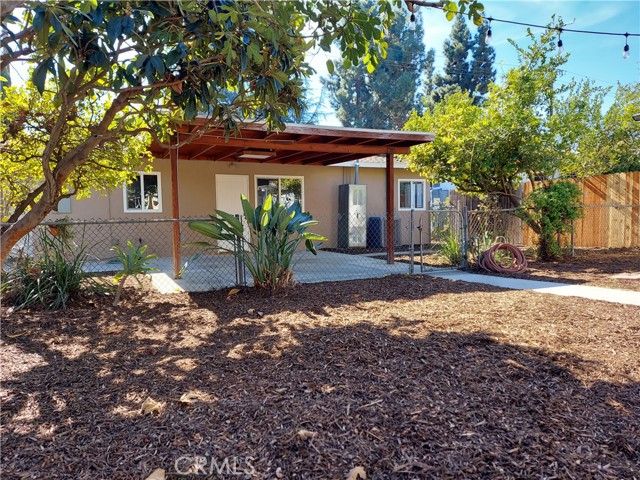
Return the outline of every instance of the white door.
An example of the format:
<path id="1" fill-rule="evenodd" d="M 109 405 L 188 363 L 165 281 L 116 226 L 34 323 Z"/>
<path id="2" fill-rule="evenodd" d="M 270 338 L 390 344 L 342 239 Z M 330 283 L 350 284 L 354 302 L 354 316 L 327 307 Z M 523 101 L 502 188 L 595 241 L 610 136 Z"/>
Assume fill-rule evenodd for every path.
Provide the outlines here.
<path id="1" fill-rule="evenodd" d="M 216 194 L 216 209 L 232 214 L 243 216 L 243 212 L 241 200 L 241 195 L 249 197 L 249 175 L 237 175 L 215 174 Z M 231 249 L 234 247 L 228 242 L 220 242 L 220 246 Z M 245 238 L 249 240 L 249 232 L 246 224 L 243 220 L 245 227 Z"/>

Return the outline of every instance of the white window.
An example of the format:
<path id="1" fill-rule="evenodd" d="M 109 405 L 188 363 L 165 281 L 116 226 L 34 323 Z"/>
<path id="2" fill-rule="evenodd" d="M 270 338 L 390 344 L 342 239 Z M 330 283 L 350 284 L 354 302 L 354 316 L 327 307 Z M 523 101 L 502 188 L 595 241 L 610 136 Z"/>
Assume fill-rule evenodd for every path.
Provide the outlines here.
<path id="1" fill-rule="evenodd" d="M 262 205 L 267 197 L 267 195 L 272 195 L 275 203 L 284 203 L 288 208 L 297 200 L 303 208 L 303 177 L 284 177 L 256 176 L 256 194 L 257 204 Z"/>
<path id="2" fill-rule="evenodd" d="M 124 190 L 124 212 L 143 212 L 162 213 L 161 181 L 161 177 L 159 172 L 138 172 L 131 182 L 125 185 Z"/>
<path id="3" fill-rule="evenodd" d="M 425 202 L 426 180 L 399 180 L 398 187 L 399 203 L 398 201 L 399 210 L 426 210 Z"/>

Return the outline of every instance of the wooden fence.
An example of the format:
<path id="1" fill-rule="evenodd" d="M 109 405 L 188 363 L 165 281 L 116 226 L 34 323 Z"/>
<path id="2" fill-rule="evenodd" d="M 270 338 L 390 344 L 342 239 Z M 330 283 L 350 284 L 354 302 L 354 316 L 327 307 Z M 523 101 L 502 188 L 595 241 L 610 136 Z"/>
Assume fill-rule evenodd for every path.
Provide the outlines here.
<path id="1" fill-rule="evenodd" d="M 592 247 L 619 248 L 640 247 L 640 171 L 590 177 L 578 182 L 583 194 L 584 213 L 583 217 L 574 223 L 574 247 Z M 523 243 L 527 245 L 535 244 L 536 236 L 528 227 L 524 227 Z M 530 184 L 525 184 L 524 194 L 531 192 Z M 565 239 L 564 244 L 569 240 Z"/>

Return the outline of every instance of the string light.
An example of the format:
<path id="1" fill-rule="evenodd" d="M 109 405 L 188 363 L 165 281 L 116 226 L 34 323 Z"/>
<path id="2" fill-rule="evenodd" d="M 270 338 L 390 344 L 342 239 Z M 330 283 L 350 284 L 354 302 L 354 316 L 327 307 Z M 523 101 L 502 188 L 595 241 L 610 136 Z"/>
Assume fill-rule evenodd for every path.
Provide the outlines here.
<path id="1" fill-rule="evenodd" d="M 561 38 L 562 30 L 564 29 L 560 28 L 558 30 L 558 37 L 557 48 L 558 54 L 562 54 L 564 51 L 564 49 L 563 42 Z"/>
<path id="2" fill-rule="evenodd" d="M 408 28 L 411 32 L 416 30 L 416 19 L 415 12 L 419 7 L 410 1 L 406 0 L 405 1 L 408 10 L 411 12 L 409 26 L 408 24 Z"/>
<path id="3" fill-rule="evenodd" d="M 629 34 L 627 33 L 625 33 L 625 45 L 623 49 L 623 58 L 626 59 L 629 57 L 629 51 L 628 38 Z"/>
<path id="4" fill-rule="evenodd" d="M 495 18 L 480 16 L 481 19 L 489 21 L 489 28 L 485 37 L 485 41 L 488 45 L 493 40 L 492 36 L 491 23 L 493 21 L 522 26 L 535 28 L 557 30 L 558 32 L 558 40 L 557 45 L 559 54 L 564 53 L 564 46 L 561 37 L 562 32 L 566 32 L 597 35 L 620 36 L 625 36 L 625 45 L 623 49 L 623 58 L 628 58 L 630 54 L 630 49 L 628 43 L 628 37 L 640 37 L 640 33 L 624 33 L 600 31 L 583 30 L 560 27 L 550 27 L 547 25 L 541 25 Z M 406 5 L 412 14 L 411 17 L 414 18 L 413 12 L 420 6 L 435 8 L 443 10 L 442 4 L 421 0 L 405 0 Z M 457 15 L 462 15 L 458 11 Z"/>
<path id="5" fill-rule="evenodd" d="M 486 33 L 485 40 L 486 45 L 490 45 L 492 40 L 492 33 L 491 26 L 491 22 L 493 19 L 494 18 L 490 17 L 488 19 L 489 25 L 488 23 L 488 28 Z"/>

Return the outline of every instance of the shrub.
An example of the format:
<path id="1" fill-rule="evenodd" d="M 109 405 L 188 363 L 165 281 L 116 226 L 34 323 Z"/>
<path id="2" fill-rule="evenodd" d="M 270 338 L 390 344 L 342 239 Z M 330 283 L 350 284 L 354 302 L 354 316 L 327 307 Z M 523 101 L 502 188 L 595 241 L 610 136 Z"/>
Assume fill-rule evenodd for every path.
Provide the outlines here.
<path id="1" fill-rule="evenodd" d="M 538 234 L 538 258 L 545 261 L 557 257 L 561 252 L 557 238 L 571 229 L 571 221 L 580 218 L 582 212 L 581 191 L 576 183 L 566 182 L 556 182 L 547 186 L 532 191 L 525 199 L 517 214 L 524 221 Z"/>
<path id="2" fill-rule="evenodd" d="M 56 232 L 49 232 L 45 229 L 40 229 L 39 242 L 40 250 L 37 259 L 23 253 L 18 256 L 13 267 L 2 277 L 2 292 L 6 299 L 13 304 L 16 311 L 38 305 L 51 310 L 66 308 L 68 300 L 78 294 L 82 284 L 86 277 L 83 268 L 87 258 L 86 247 L 76 245 L 71 243 L 69 235 L 56 236 Z"/>
<path id="3" fill-rule="evenodd" d="M 449 232 L 440 248 L 440 254 L 447 258 L 452 265 L 459 265 L 461 261 L 462 257 L 462 247 L 460 239 L 452 232 Z"/>
<path id="4" fill-rule="evenodd" d="M 292 257 L 300 243 L 304 240 L 307 249 L 316 256 L 317 252 L 313 242 L 326 240 L 326 238 L 308 231 L 310 227 L 318 224 L 309 213 L 302 212 L 298 201 L 288 208 L 284 204 L 275 205 L 271 196 L 267 196 L 264 204 L 253 209 L 247 198 L 243 195 L 241 200 L 245 218 L 248 225 L 250 239 L 245 239 L 243 222 L 227 212 L 216 210 L 217 216 L 211 216 L 211 221 L 189 221 L 189 228 L 208 237 L 221 241 L 231 242 L 236 248 L 228 248 L 220 244 L 216 246 L 203 242 L 192 244 L 210 248 L 215 248 L 228 251 L 241 258 L 251 274 L 256 287 L 268 289 L 272 291 L 293 284 Z"/>
<path id="5" fill-rule="evenodd" d="M 148 265 L 151 260 L 157 259 L 157 255 L 153 254 L 145 255 L 148 245 L 141 245 L 136 248 L 131 241 L 127 241 L 127 247 L 124 249 L 116 245 L 111 248 L 115 251 L 118 259 L 122 265 L 122 269 L 115 275 L 114 279 L 118 284 L 113 304 L 115 306 L 119 303 L 122 291 L 127 278 L 131 276 L 142 286 L 139 276 L 148 274 L 151 271 L 158 270 Z"/>

